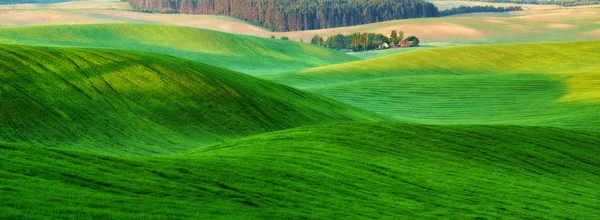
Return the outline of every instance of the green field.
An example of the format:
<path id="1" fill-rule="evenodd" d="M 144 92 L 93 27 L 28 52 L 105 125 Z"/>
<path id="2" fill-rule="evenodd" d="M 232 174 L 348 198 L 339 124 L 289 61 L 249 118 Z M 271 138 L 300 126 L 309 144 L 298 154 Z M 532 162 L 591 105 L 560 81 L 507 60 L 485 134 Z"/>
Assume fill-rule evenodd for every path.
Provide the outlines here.
<path id="1" fill-rule="evenodd" d="M 600 64 L 599 41 L 594 41 L 582 42 L 513 44 L 477 46 L 467 46 L 426 49 L 392 55 L 379 58 L 294 72 L 269 75 L 264 78 L 320 94 L 368 110 L 401 120 L 433 124 L 499 124 L 555 126 L 570 128 L 600 130 Z"/>
<path id="2" fill-rule="evenodd" d="M 472 219 L 478 218 L 593 219 L 600 214 L 599 134 L 547 128 L 508 126 L 431 126 L 388 123 L 368 123 L 364 124 L 337 124 L 301 128 L 259 135 L 198 149 L 178 155 L 147 157 L 105 156 L 36 146 L 0 144 L 0 157 L 3 162 L 0 171 L 0 218 L 46 218 L 69 219 L 93 218 L 194 219 L 265 219 L 342 219 L 403 218 L 416 219 L 449 218 Z"/>
<path id="3" fill-rule="evenodd" d="M 0 140 L 105 153 L 146 154 L 171 153 L 229 138 L 325 122 L 374 120 L 379 118 L 373 114 L 314 95 L 217 67 L 162 55 L 129 51 L 54 48 L 0 45 L 0 95 Z"/>
<path id="4" fill-rule="evenodd" d="M 402 20 L 340 28 L 275 34 L 234 19 L 217 16 L 147 14 L 102 8 L 127 5 L 118 2 L 82 3 L 43 6 L 22 4 L 18 10 L 0 6 L 0 24 L 19 27 L 0 27 L 0 219 L 600 219 L 600 61 L 600 41 L 584 41 L 600 39 L 600 8 L 540 10 L 493 14 L 470 14 L 452 17 Z M 405 30 L 405 36 L 416 35 L 424 42 L 421 47 L 375 51 L 347 54 L 304 43 L 267 38 L 273 34 L 307 42 L 312 36 L 357 32 L 388 33 L 392 30 Z M 80 24 L 72 25 L 28 26 L 34 24 Z M 239 34 L 193 28 L 200 27 Z"/>
<path id="5" fill-rule="evenodd" d="M 302 69 L 358 60 L 357 58 L 330 50 L 302 43 L 272 39 L 267 39 L 242 35 L 236 35 L 194 28 L 164 25 L 144 24 L 99 24 L 91 25 L 46 26 L 0 28 L 0 43 L 52 46 L 67 46 L 124 49 L 161 53 L 197 61 L 225 68 L 250 74 L 261 74 Z"/>

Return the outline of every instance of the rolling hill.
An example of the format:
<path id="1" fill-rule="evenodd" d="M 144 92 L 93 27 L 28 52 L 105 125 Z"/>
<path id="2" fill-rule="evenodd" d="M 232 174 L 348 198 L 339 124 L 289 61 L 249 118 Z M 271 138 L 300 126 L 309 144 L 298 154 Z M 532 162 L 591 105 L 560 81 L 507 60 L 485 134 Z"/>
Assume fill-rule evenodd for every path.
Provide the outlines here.
<path id="1" fill-rule="evenodd" d="M 105 48 L 143 51 L 160 53 L 197 61 L 233 70 L 256 75 L 284 71 L 296 70 L 358 60 L 358 58 L 324 48 L 302 43 L 272 39 L 267 39 L 242 35 L 236 35 L 207 30 L 186 27 L 150 24 L 129 24 L 107 24 L 85 25 L 23 27 L 7 28 L 0 28 L 0 43 L 48 46 L 57 46 Z"/>
<path id="2" fill-rule="evenodd" d="M 562 6 L 557 5 L 539 4 L 529 4 L 507 3 L 500 3 L 492 2 L 478 1 L 442 0 L 427 0 L 434 4 L 440 11 L 449 9 L 456 8 L 463 6 L 467 7 L 480 6 L 508 7 L 517 6 L 521 7 L 525 10 L 545 10 L 558 9 Z"/>
<path id="3" fill-rule="evenodd" d="M 58 0 L 56 1 L 41 0 L 37 1 L 22 1 L 23 3 L 15 3 L 18 1 L 10 0 L 0 0 L 0 10 L 14 9 L 21 10 L 25 9 L 30 10 L 30 9 L 41 10 L 49 9 L 68 10 L 95 9 L 125 10 L 129 9 L 130 7 L 127 3 L 114 0 L 101 0 L 79 1 Z"/>
<path id="4" fill-rule="evenodd" d="M 83 2 L 18 9 L 0 6 L 0 25 L 59 24 L 54 26 L 0 27 L 0 219 L 600 219 L 600 41 L 452 46 L 473 43 L 600 39 L 600 7 L 472 15 L 391 21 L 351 27 L 273 34 L 307 41 L 313 36 L 362 31 L 390 34 L 391 29 L 406 31 L 405 36 L 416 35 L 426 42 L 440 42 L 416 48 L 365 52 L 349 55 L 303 43 L 225 33 L 183 26 L 206 27 L 222 31 L 268 37 L 274 33 L 231 18 L 174 14 L 145 14 L 122 10 L 98 10 L 125 4 Z M 118 22 L 118 24 L 66 25 L 61 24 Z"/>
<path id="5" fill-rule="evenodd" d="M 598 41 L 581 42 L 513 44 L 466 46 L 417 50 L 373 59 L 294 72 L 269 75 L 264 77 L 287 85 L 308 90 L 365 109 L 398 119 L 433 124 L 502 124 L 552 126 L 598 130 L 600 121 L 600 67 L 598 62 L 600 55 L 597 50 L 600 46 Z"/>
<path id="6" fill-rule="evenodd" d="M 179 155 L 135 157 L 97 155 L 60 149 L 0 143 L 0 218 L 26 218 L 79 219 L 83 218 L 134 219 L 266 219 L 371 219 L 380 217 L 418 219 L 447 218 L 474 219 L 514 218 L 557 219 L 594 219 L 599 216 L 600 148 L 600 135 L 595 133 L 536 127 L 504 126 L 435 126 L 388 123 L 350 123 L 305 127 L 248 137 L 210 147 L 199 148 Z"/>
<path id="7" fill-rule="evenodd" d="M 7 45 L 0 45 L 0 141 L 15 142 L 104 153 L 131 154 L 146 154 L 171 153 L 230 138 L 306 125 L 329 122 L 375 120 L 381 117 L 329 99 L 217 67 L 163 55 L 130 51 L 95 49 L 39 47 Z"/>
<path id="8" fill-rule="evenodd" d="M 124 23 L 122 22 L 137 23 L 166 24 L 194 27 L 232 33 L 252 35 L 267 38 L 273 35 L 277 37 L 286 36 L 295 41 L 303 40 L 307 43 L 315 34 L 325 37 L 340 33 L 349 34 L 356 32 L 371 32 L 389 35 L 392 30 L 403 30 L 406 36 L 414 35 L 419 37 L 423 43 L 429 44 L 434 43 L 453 44 L 534 42 L 539 41 L 600 40 L 600 7 L 589 6 L 551 10 L 534 10 L 518 12 L 500 13 L 478 13 L 439 18 L 409 19 L 396 20 L 348 27 L 317 30 L 275 33 L 240 20 L 224 16 L 205 15 L 157 14 L 140 13 L 122 10 L 106 10 L 100 5 L 94 6 L 89 2 L 74 5 L 73 8 L 81 7 L 86 9 L 73 9 L 68 10 L 61 7 L 44 9 L 3 9 L 0 5 L 0 26 L 62 25 L 73 24 Z M 460 4 L 479 4 L 466 2 Z"/>

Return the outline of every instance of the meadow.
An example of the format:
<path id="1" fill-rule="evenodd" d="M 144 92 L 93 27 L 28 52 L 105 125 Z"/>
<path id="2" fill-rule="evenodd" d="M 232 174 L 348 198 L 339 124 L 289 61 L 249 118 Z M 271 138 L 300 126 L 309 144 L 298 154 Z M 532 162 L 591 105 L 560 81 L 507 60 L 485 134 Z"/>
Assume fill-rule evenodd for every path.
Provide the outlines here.
<path id="1" fill-rule="evenodd" d="M 57 5 L 19 5 L 18 10 L 0 5 L 0 27 L 0 42 L 0 219 L 600 219 L 600 34 L 600 8 L 584 7 L 502 13 L 481 13 L 439 18 L 401 20 L 317 31 L 274 33 L 224 16 L 145 14 L 128 11 L 118 2 L 76 2 Z M 386 33 L 393 29 L 419 36 L 424 46 L 347 54 L 297 41 L 308 41 L 312 36 L 356 32 Z M 291 41 L 269 38 L 289 35 Z"/>
<path id="2" fill-rule="evenodd" d="M 130 51 L 113 51 L 97 49 L 56 48 L 1 45 L 0 52 L 1 87 L 0 110 L 3 125 L 0 129 L 0 140 L 71 149 L 82 149 L 96 153 L 109 152 L 124 154 L 143 154 L 170 153 L 230 138 L 301 126 L 327 122 L 377 120 L 379 116 L 325 98 L 221 68 L 163 55 Z"/>
<path id="3" fill-rule="evenodd" d="M 93 25 L 43 26 L 0 28 L 0 43 L 31 45 L 108 48 L 154 52 L 180 57 L 251 74 L 260 74 L 296 70 L 357 60 L 357 58 L 351 56 L 303 43 L 230 34 L 208 30 L 185 27 L 151 24 L 97 24 Z"/>
<path id="4" fill-rule="evenodd" d="M 55 148 L 14 144 L 0 144 L 0 157 L 3 162 L 0 166 L 0 218 L 107 219 L 266 219 L 340 219 L 403 218 L 420 219 L 443 218 L 479 218 L 592 219 L 598 216 L 600 194 L 597 189 L 600 176 L 598 170 L 600 135 L 596 133 L 572 131 L 560 129 L 511 126 L 433 126 L 390 123 L 351 123 L 305 127 L 248 137 L 175 155 L 135 157 L 101 155 Z"/>
<path id="5" fill-rule="evenodd" d="M 423 123 L 444 124 L 503 124 L 549 126 L 556 126 L 577 129 L 589 129 L 598 130 L 600 121 L 600 67 L 598 62 L 600 55 L 597 50 L 600 46 L 598 40 L 577 42 L 512 44 L 464 46 L 424 49 L 360 61 L 293 72 L 268 75 L 264 78 L 319 94 L 399 120 Z"/>

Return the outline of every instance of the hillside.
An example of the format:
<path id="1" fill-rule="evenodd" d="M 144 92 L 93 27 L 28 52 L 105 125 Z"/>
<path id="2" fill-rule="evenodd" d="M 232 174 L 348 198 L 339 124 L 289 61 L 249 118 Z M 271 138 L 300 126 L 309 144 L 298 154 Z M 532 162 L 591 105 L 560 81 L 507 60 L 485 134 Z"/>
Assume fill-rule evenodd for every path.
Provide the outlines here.
<path id="1" fill-rule="evenodd" d="M 471 6 L 469 7 L 478 6 L 484 6 L 505 7 L 518 6 L 526 10 L 543 10 L 558 9 L 561 7 L 557 5 L 537 4 L 522 4 L 509 2 L 503 3 L 490 2 L 478 1 L 451 0 L 428 0 L 428 2 L 433 3 L 441 11 L 459 7 L 464 6 Z"/>
<path id="2" fill-rule="evenodd" d="M 379 58 L 288 73 L 265 76 L 267 79 L 310 91 L 368 110 L 399 119 L 424 123 L 443 124 L 505 124 L 551 126 L 598 130 L 600 121 L 600 67 L 598 62 L 600 55 L 597 50 L 600 46 L 598 41 L 582 42 L 514 44 L 468 46 L 425 49 L 396 54 Z"/>
<path id="3" fill-rule="evenodd" d="M 320 47 L 302 43 L 272 39 L 267 39 L 241 35 L 236 35 L 213 31 L 193 28 L 176 26 L 145 24 L 98 24 L 94 25 L 47 26 L 0 28 L 0 43 L 51 46 L 67 46 L 124 49 L 160 53 L 193 60 L 250 74 L 260 74 L 284 71 L 296 70 L 357 60 L 357 58 Z"/>
<path id="4" fill-rule="evenodd" d="M 17 4 L 36 3 L 43 3 L 50 4 L 57 3 L 68 2 L 71 0 L 0 0 L 0 4 Z"/>
<path id="5" fill-rule="evenodd" d="M 72 10 L 91 9 L 99 9 L 122 10 L 128 10 L 130 7 L 128 3 L 122 2 L 115 0 L 91 0 L 81 1 L 59 0 L 0 0 L 0 9 L 14 9 L 18 10 L 29 9 L 41 10 L 46 9 Z"/>
<path id="6" fill-rule="evenodd" d="M 343 121 L 359 121 L 379 119 L 374 115 L 322 97 L 224 69 L 182 59 L 156 54 L 114 50 L 67 48 L 58 48 L 0 45 L 0 137 L 0 141 L 14 142 L 106 153 L 139 154 L 171 153 L 230 138 L 312 124 Z"/>
<path id="7" fill-rule="evenodd" d="M 83 218 L 176 219 L 266 219 L 330 219 L 334 218 L 369 219 L 381 217 L 419 219 L 446 218 L 475 219 L 513 218 L 558 219 L 596 219 L 600 214 L 598 184 L 600 180 L 600 135 L 559 129 L 511 126 L 432 126 L 386 123 L 370 124 L 339 124 L 300 128 L 250 137 L 179 155 L 155 157 L 102 156 L 59 149 L 0 143 L 0 218 L 28 218 L 79 219 Z"/>
<path id="8" fill-rule="evenodd" d="M 545 41 L 600 40 L 600 7 L 591 8 L 591 6 L 572 8 L 565 8 L 554 10 L 535 10 L 505 13 L 480 13 L 438 18 L 406 19 L 381 22 L 355 26 L 305 31 L 281 32 L 274 32 L 228 16 L 177 14 L 155 14 L 134 12 L 122 10 L 94 10 L 92 6 L 85 6 L 90 2 L 75 6 L 87 8 L 83 10 L 69 10 L 49 8 L 45 9 L 23 10 L 3 10 L 0 5 L 0 26 L 62 25 L 69 24 L 121 23 L 126 22 L 177 25 L 208 29 L 225 32 L 243 34 L 268 38 L 273 35 L 278 38 L 285 35 L 292 40 L 308 42 L 315 34 L 326 37 L 338 34 L 349 34 L 357 32 L 371 32 L 389 35 L 392 30 L 401 30 L 405 32 L 405 36 L 416 35 L 424 44 L 439 43 L 449 44 L 480 43 L 507 43 Z"/>
<path id="9" fill-rule="evenodd" d="M 592 5 L 596 5 L 600 4 L 600 0 L 548 0 L 544 1 L 528 0 L 477 0 L 485 3 L 489 2 L 506 3 L 524 4 L 525 3 L 529 4 L 550 5 L 557 5 L 565 7 L 583 6 Z"/>

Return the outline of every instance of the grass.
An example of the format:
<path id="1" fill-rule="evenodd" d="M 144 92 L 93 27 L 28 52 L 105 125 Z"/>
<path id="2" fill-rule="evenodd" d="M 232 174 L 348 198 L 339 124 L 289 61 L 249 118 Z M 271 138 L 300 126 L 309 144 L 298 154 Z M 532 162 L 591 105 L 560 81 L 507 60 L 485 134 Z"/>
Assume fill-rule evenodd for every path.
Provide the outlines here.
<path id="1" fill-rule="evenodd" d="M 381 57 L 401 53 L 417 50 L 424 49 L 439 47 L 441 45 L 421 45 L 420 47 L 400 48 L 393 48 L 381 50 L 375 50 L 369 51 L 357 52 L 347 53 L 353 56 L 358 57 L 362 59 L 369 59 Z"/>
<path id="2" fill-rule="evenodd" d="M 228 70 L 178 58 L 148 53 L 94 49 L 33 47 L 29 46 L 0 45 L 0 140 L 52 147 L 60 147 L 100 153 L 133 154 L 147 154 L 172 153 L 230 138 L 312 124 L 342 121 L 378 120 L 379 116 L 318 96 Z"/>
<path id="3" fill-rule="evenodd" d="M 451 47 L 420 50 L 392 55 L 379 58 L 294 72 L 270 75 L 264 77 L 287 85 L 308 90 L 368 110 L 401 120 L 435 124 L 503 124 L 549 126 L 598 130 L 600 121 L 600 99 L 599 95 L 600 69 L 598 62 L 600 55 L 597 50 L 600 46 L 600 41 L 582 42 L 513 44 Z"/>
<path id="4" fill-rule="evenodd" d="M 48 26 L 5 28 L 0 28 L 0 43 L 31 45 L 88 47 L 133 50 L 161 53 L 197 61 L 242 72 L 256 75 L 284 71 L 296 70 L 358 60 L 357 58 L 320 47 L 302 43 L 229 34 L 213 31 L 186 27 L 148 24 L 100 24 L 92 25 Z"/>
<path id="5" fill-rule="evenodd" d="M 23 218 L 68 219 L 94 218 L 115 219 L 131 218 L 158 219 L 266 219 L 322 219 L 343 218 L 347 219 L 398 218 L 422 219 L 443 218 L 473 219 L 477 218 L 594 219 L 599 216 L 600 150 L 600 134 L 550 128 L 507 126 L 435 126 L 388 123 L 351 123 L 305 127 L 253 136 L 170 156 L 105 156 L 65 150 L 14 144 L 0 144 L 0 218 Z"/>
<path id="6" fill-rule="evenodd" d="M 597 219 L 600 215 L 600 129 L 600 69 L 598 65 L 600 41 L 466 46 L 359 53 L 354 57 L 305 44 L 165 25 L 104 24 L 96 25 L 0 28 L 0 107 L 0 219 L 432 219 Z M 593 31 L 598 25 L 591 8 L 550 12 L 504 13 L 498 21 L 460 17 L 398 21 L 353 27 L 344 30 L 387 29 L 417 26 L 440 39 L 457 38 L 456 42 L 493 42 L 501 38 L 494 34 L 526 24 L 537 31 L 505 32 L 501 41 L 512 41 L 517 35 L 521 41 L 578 39 L 579 33 Z M 164 23 L 192 22 L 180 25 L 198 25 L 193 15 L 149 15 L 114 10 L 123 19 L 167 19 Z M 116 14 L 95 10 L 62 12 L 92 14 L 101 20 Z M 541 28 L 558 20 L 544 20 L 550 15 L 567 23 L 552 26 L 561 30 L 551 33 Z M 307 92 L 227 69 L 242 71 L 296 87 Z M 286 33 L 292 38 L 315 32 Z M 0 13 L 0 23 L 13 14 Z M 27 17 L 27 10 L 17 11 Z"/>

